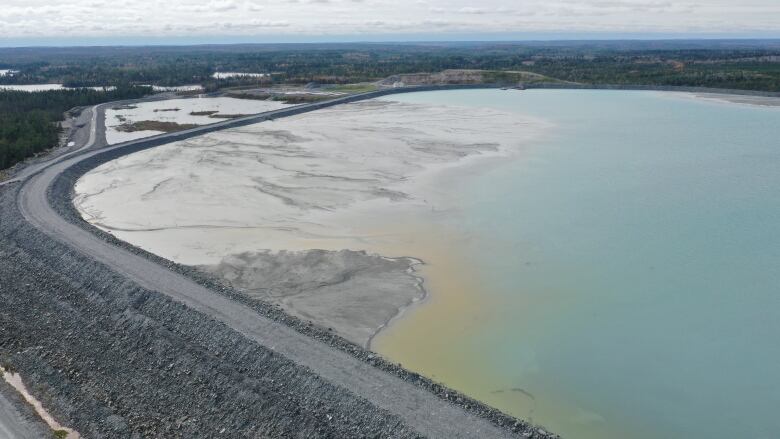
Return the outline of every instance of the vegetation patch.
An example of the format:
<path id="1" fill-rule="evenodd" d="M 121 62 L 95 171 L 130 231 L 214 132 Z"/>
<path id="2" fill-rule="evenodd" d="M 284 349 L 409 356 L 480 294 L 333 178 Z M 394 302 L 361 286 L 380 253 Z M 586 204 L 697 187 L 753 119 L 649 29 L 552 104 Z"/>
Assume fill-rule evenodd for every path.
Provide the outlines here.
<path id="1" fill-rule="evenodd" d="M 251 92 L 235 91 L 231 91 L 227 93 L 228 97 L 239 99 L 256 100 L 267 100 L 272 99 L 272 95 L 270 93 L 262 92 Z"/>
<path id="2" fill-rule="evenodd" d="M 142 121 L 131 123 L 125 123 L 116 127 L 117 131 L 124 132 L 151 131 L 159 131 L 167 133 L 189 129 L 197 127 L 199 126 L 195 124 L 180 124 L 175 122 L 157 121 L 152 121 L 148 120 L 146 121 Z"/>
<path id="3" fill-rule="evenodd" d="M 175 92 L 176 96 L 181 96 L 185 97 L 190 96 L 197 96 L 203 94 L 203 90 L 182 90 Z"/>
<path id="4" fill-rule="evenodd" d="M 4 358 L 0 360 L 0 372 L 7 372 L 12 374 L 15 373 L 15 370 L 8 360 L 8 359 Z"/>
<path id="5" fill-rule="evenodd" d="M 86 89 L 66 90 L 56 90 L 37 92 L 11 91 L 0 91 L 0 169 L 8 168 L 29 157 L 59 145 L 61 129 L 60 122 L 64 120 L 65 112 L 75 107 L 82 108 L 101 103 L 120 100 L 140 98 L 152 92 L 151 87 L 135 87 L 121 86 L 111 91 Z"/>
<path id="6" fill-rule="evenodd" d="M 214 115 L 218 113 L 218 111 L 195 111 L 188 113 L 192 116 L 210 116 Z"/>

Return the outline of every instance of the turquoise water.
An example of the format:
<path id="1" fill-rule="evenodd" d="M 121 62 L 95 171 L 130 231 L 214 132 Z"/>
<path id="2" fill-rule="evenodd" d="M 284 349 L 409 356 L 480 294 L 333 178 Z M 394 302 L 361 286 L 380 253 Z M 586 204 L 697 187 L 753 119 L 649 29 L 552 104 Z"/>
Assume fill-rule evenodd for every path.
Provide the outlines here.
<path id="1" fill-rule="evenodd" d="M 464 213 L 457 226 L 480 239 L 468 240 L 476 272 L 486 288 L 478 293 L 493 312 L 478 331 L 458 343 L 442 343 L 442 349 L 457 349 L 489 357 L 486 375 L 534 397 L 537 405 L 567 405 L 561 412 L 540 409 L 527 415 L 568 438 L 602 437 L 663 438 L 780 438 L 780 298 L 780 109 L 705 101 L 656 92 L 535 90 L 519 92 L 470 90 L 411 94 L 392 98 L 412 102 L 491 107 L 539 117 L 554 124 L 554 128 L 526 148 L 517 161 L 496 168 L 457 188 L 462 194 Z"/>

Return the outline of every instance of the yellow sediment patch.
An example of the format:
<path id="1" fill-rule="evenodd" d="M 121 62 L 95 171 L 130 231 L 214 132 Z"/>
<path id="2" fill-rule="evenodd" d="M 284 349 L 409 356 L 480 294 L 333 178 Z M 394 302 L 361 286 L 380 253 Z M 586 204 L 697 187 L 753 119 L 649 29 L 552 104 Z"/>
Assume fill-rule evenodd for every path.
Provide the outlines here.
<path id="1" fill-rule="evenodd" d="M 483 370 L 487 359 L 474 356 L 472 352 L 462 349 L 453 349 L 453 345 L 463 345 L 462 340 L 480 332 L 479 328 L 491 317 L 491 306 L 480 299 L 482 286 L 475 269 L 471 268 L 470 255 L 463 249 L 468 238 L 453 230 L 432 224 L 405 225 L 384 227 L 389 239 L 375 243 L 370 250 L 388 256 L 411 256 L 422 260 L 424 264 L 419 266 L 416 274 L 424 278 L 424 287 L 428 293 L 424 302 L 407 310 L 376 336 L 372 345 L 373 350 L 408 368 L 422 373 L 437 381 L 461 385 L 471 376 L 478 376 Z"/>
<path id="2" fill-rule="evenodd" d="M 471 351 L 451 349 L 453 343 L 457 343 L 475 333 L 479 333 L 479 329 L 492 315 L 491 306 L 480 299 L 481 283 L 476 272 L 471 266 L 470 255 L 464 250 L 470 237 L 450 228 L 430 222 L 404 221 L 396 217 L 392 224 L 372 224 L 376 231 L 367 231 L 363 236 L 371 236 L 366 250 L 391 257 L 409 256 L 422 260 L 424 264 L 417 266 L 416 274 L 424 279 L 424 287 L 429 294 L 423 302 L 406 310 L 377 335 L 372 344 L 372 349 L 410 369 L 420 372 L 438 381 L 449 383 L 463 383 L 468 376 L 478 376 L 488 359 L 475 357 Z M 451 345 L 442 350 L 444 343 Z"/>
<path id="3" fill-rule="evenodd" d="M 375 238 L 379 233 L 372 234 L 370 251 L 389 256 L 410 256 L 424 260 L 424 265 L 418 266 L 417 274 L 423 277 L 428 296 L 424 302 L 407 310 L 374 338 L 371 348 L 390 360 L 518 418 L 541 425 L 555 432 L 576 431 L 586 439 L 627 437 L 619 424 L 605 420 L 600 414 L 584 409 L 569 399 L 565 390 L 537 384 L 534 375 L 541 372 L 531 345 L 525 358 L 496 358 L 502 350 L 491 340 L 480 339 L 487 325 L 498 326 L 517 333 L 516 337 L 503 338 L 500 343 L 533 343 L 539 338 L 538 330 L 526 315 L 514 315 L 526 308 L 529 313 L 539 312 L 544 304 L 530 297 L 499 298 L 485 288 L 492 288 L 474 265 L 476 258 L 490 256 L 471 252 L 470 240 L 479 239 L 461 231 L 439 225 L 434 221 L 404 221 L 396 217 L 394 224 L 381 226 L 385 239 Z M 509 372 L 502 361 L 513 361 Z"/>

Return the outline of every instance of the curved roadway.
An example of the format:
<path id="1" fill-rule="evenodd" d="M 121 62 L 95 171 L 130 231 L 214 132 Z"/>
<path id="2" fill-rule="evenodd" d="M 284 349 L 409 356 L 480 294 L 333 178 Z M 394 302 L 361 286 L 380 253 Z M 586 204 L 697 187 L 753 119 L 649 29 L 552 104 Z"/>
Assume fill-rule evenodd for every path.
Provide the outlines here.
<path id="1" fill-rule="evenodd" d="M 73 150 L 53 157 L 38 163 L 34 163 L 21 170 L 12 178 L 4 181 L 0 181 L 0 186 L 19 182 L 24 180 L 38 172 L 52 163 L 77 154 L 79 152 L 90 148 L 95 144 L 97 137 L 98 115 L 103 113 L 98 108 L 106 104 L 102 104 L 91 107 L 88 111 L 90 112 L 90 131 L 88 141 L 82 146 Z"/>
<path id="2" fill-rule="evenodd" d="M 30 172 L 19 191 L 17 203 L 26 220 L 51 237 L 72 247 L 130 279 L 147 289 L 159 292 L 224 323 L 248 338 L 272 349 L 301 365 L 306 366 L 325 379 L 344 388 L 399 417 L 409 426 L 425 436 L 441 438 L 492 437 L 514 437 L 512 433 L 492 423 L 442 399 L 429 392 L 294 330 L 286 325 L 265 318 L 247 306 L 231 300 L 185 277 L 132 252 L 105 242 L 92 233 L 62 218 L 48 203 L 47 190 L 61 173 L 69 167 L 102 152 L 149 142 L 145 139 L 96 150 L 88 150 L 95 142 L 97 108 L 93 108 L 93 124 L 89 142 L 77 152 L 67 154 L 41 168 Z M 295 112 L 288 108 L 175 133 L 156 136 L 152 143 L 160 144 L 217 130 L 300 113 L 336 104 L 374 97 L 378 94 L 367 94 L 362 96 L 338 99 L 331 102 L 297 106 Z"/>

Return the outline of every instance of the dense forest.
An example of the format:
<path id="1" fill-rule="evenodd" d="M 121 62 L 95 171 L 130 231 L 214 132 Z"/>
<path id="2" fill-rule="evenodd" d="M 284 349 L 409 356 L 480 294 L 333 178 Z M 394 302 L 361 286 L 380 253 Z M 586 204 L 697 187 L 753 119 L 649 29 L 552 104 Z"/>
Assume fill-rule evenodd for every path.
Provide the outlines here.
<path id="1" fill-rule="evenodd" d="M 780 91 L 780 40 L 716 40 L 711 41 L 651 41 L 456 43 L 376 44 L 298 44 L 156 47 L 34 48 L 0 49 L 0 68 L 12 68 L 21 72 L 13 76 L 0 77 L 0 84 L 62 83 L 68 86 L 102 86 L 123 83 L 170 86 L 202 83 L 207 89 L 269 81 L 277 83 L 345 83 L 375 80 L 395 74 L 439 71 L 449 69 L 525 70 L 568 81 L 591 83 L 700 86 L 768 91 Z M 211 77 L 216 71 L 268 73 L 273 77 L 216 80 Z"/>
<path id="2" fill-rule="evenodd" d="M 152 92 L 149 87 L 137 87 L 123 86 L 111 91 L 98 91 L 89 89 L 59 90 L 32 93 L 19 91 L 0 91 L 0 169 L 5 169 L 34 154 L 57 145 L 60 131 L 60 123 L 63 119 L 64 112 L 75 107 L 94 105 L 98 103 L 124 99 L 138 98 Z"/>

